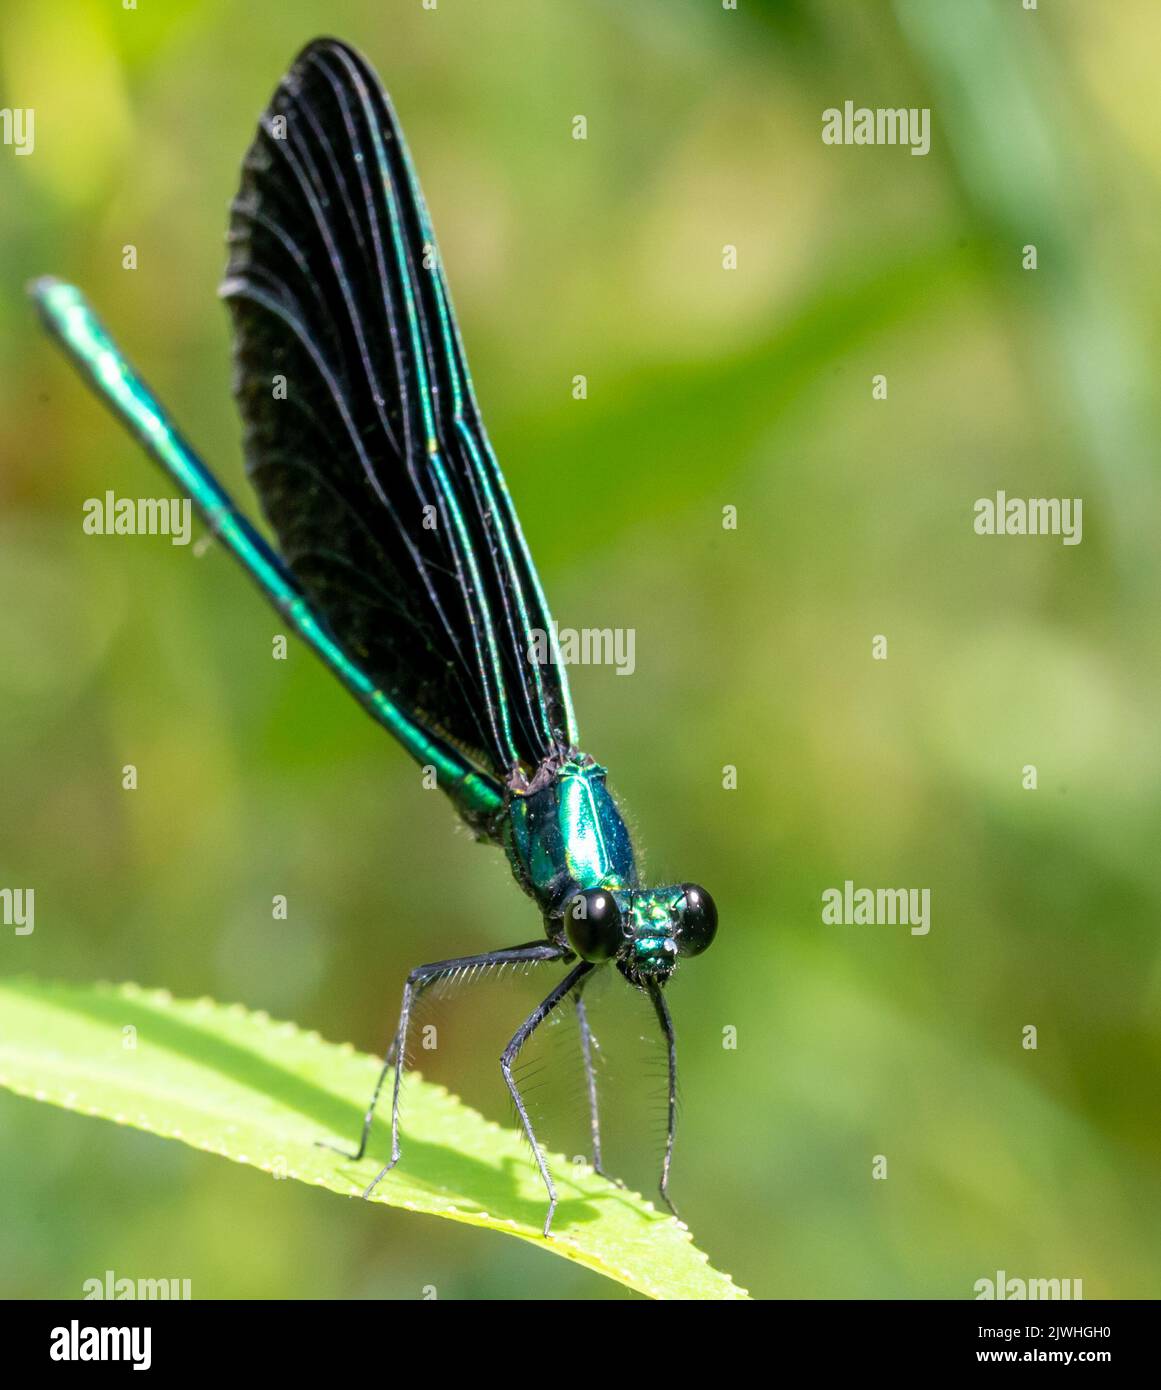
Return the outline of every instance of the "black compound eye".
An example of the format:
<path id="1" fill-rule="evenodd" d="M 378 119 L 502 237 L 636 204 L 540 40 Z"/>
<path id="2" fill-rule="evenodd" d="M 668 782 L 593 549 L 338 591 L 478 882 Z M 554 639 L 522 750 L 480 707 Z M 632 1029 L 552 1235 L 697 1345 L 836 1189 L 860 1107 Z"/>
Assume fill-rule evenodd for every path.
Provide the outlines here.
<path id="1" fill-rule="evenodd" d="M 718 920 L 716 906 L 712 898 L 704 888 L 694 884 L 683 884 L 682 888 L 683 896 L 675 906 L 678 924 L 676 937 L 678 953 L 682 956 L 689 957 L 701 954 L 711 945 L 716 934 Z"/>
<path id="2" fill-rule="evenodd" d="M 597 889 L 575 894 L 565 905 L 564 920 L 569 942 L 572 948 L 583 960 L 596 963 L 609 960 L 616 955 L 624 943 L 622 916 L 614 896 L 606 890 Z"/>

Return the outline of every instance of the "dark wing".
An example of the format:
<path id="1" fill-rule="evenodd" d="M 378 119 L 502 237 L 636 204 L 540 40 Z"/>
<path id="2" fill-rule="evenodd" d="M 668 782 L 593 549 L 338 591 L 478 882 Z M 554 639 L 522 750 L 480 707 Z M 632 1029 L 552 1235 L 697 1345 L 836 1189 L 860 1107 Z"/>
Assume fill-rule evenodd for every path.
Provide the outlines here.
<path id="1" fill-rule="evenodd" d="M 556 650 L 551 619 L 508 492 L 480 419 L 427 213 L 390 100 L 366 60 L 338 41 L 322 39 L 305 48 L 277 89 L 246 158 L 229 230 L 230 260 L 221 293 L 230 303 L 235 326 L 235 392 L 244 421 L 247 467 L 286 564 L 342 646 L 396 703 L 502 781 L 518 764 L 531 771 L 556 748 L 576 745 L 576 732 L 563 666 L 531 659 L 536 631 Z"/>

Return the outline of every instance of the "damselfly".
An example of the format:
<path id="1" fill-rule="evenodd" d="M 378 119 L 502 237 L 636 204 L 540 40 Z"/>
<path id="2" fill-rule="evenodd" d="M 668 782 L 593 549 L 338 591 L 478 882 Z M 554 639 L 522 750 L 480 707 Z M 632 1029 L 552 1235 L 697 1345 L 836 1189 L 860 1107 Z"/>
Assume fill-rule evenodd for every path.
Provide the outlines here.
<path id="1" fill-rule="evenodd" d="M 121 354 L 77 288 L 50 278 L 31 288 L 46 324 L 91 385 L 188 496 L 284 619 L 433 778 L 478 837 L 503 848 L 517 881 L 542 911 L 545 940 L 418 966 L 406 979 L 397 1029 L 351 1158 L 364 1158 L 382 1085 L 393 1069 L 391 1156 L 366 1193 L 400 1160 L 399 1101 L 413 1007 L 423 990 L 468 968 L 556 961 L 568 972 L 518 1028 L 502 1055 L 501 1070 L 548 1193 L 547 1236 L 558 1195 L 512 1069 L 519 1051 L 540 1024 L 568 999 L 576 1006 L 586 1075 L 594 1165 L 601 1170 L 600 1130 L 584 989 L 608 963 L 651 1001 L 668 1049 L 668 1127 L 659 1191 L 667 1204 L 676 1110 L 676 1057 L 671 1017 L 663 991 L 680 959 L 705 951 L 716 933 L 716 909 L 708 892 L 690 883 L 648 889 L 639 883 L 631 839 L 597 762 L 581 750 L 567 679 L 543 591 L 479 412 L 426 207 L 392 105 L 369 64 L 348 46 L 328 38 L 310 43 L 278 86 L 247 155 L 230 220 L 228 269 L 220 292 L 231 308 L 235 332 L 235 393 L 244 423 L 247 469 L 278 543 L 274 551 L 238 509 Z"/>

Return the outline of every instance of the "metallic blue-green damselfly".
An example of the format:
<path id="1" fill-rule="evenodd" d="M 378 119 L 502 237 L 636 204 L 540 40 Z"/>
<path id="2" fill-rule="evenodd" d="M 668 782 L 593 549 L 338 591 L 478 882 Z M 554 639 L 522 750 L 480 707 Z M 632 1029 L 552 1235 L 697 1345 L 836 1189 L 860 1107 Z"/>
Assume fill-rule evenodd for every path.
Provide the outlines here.
<path id="1" fill-rule="evenodd" d="M 651 1001 L 668 1049 L 668 1125 L 659 1191 L 667 1204 L 676 1112 L 676 1052 L 664 987 L 680 960 L 706 950 L 716 932 L 716 910 L 708 892 L 690 882 L 653 889 L 639 883 L 631 837 L 606 784 L 606 770 L 581 750 L 567 679 L 543 590 L 480 415 L 425 204 L 391 103 L 368 62 L 340 41 L 315 40 L 298 56 L 261 118 L 231 210 L 228 269 L 220 291 L 231 309 L 235 333 L 235 394 L 243 418 L 247 470 L 278 543 L 273 550 L 240 511 L 124 358 L 76 287 L 48 278 L 31 287 L 45 323 L 93 388 L 182 489 L 284 619 L 444 790 L 477 837 L 503 848 L 516 880 L 542 911 L 545 940 L 418 966 L 405 982 L 398 1025 L 352 1157 L 365 1156 L 379 1093 L 393 1070 L 391 1155 L 367 1194 L 400 1159 L 399 1101 L 413 1007 L 423 991 L 442 979 L 512 963 L 560 962 L 568 972 L 518 1028 L 502 1055 L 501 1070 L 548 1192 L 548 1235 L 558 1195 L 512 1069 L 520 1050 L 539 1025 L 567 999 L 576 1005 L 587 1085 L 594 1166 L 601 1172 L 601 1137 L 584 987 L 608 963 Z"/>

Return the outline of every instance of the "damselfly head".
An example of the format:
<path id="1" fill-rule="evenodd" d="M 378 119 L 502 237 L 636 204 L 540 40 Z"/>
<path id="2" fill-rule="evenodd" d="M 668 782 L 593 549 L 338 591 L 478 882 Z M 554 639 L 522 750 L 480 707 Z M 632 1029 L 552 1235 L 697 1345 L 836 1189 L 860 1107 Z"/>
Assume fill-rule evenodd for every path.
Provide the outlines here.
<path id="1" fill-rule="evenodd" d="M 651 982 L 664 985 L 682 958 L 701 954 L 713 941 L 717 926 L 717 910 L 710 895 L 698 885 L 684 884 L 645 890 L 595 889 L 576 893 L 565 906 L 564 923 L 570 946 L 582 959 L 596 964 L 615 959 L 620 974 L 640 988 Z"/>

